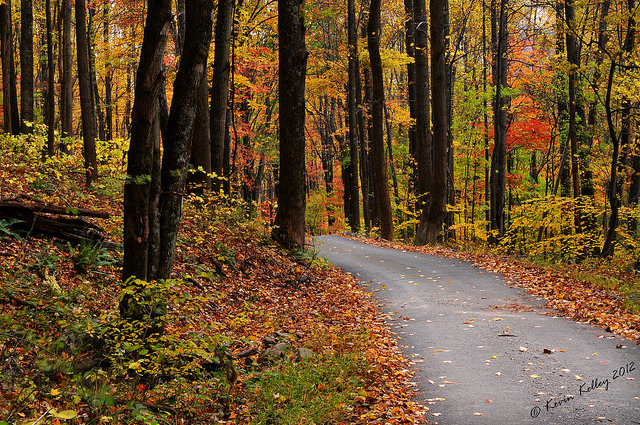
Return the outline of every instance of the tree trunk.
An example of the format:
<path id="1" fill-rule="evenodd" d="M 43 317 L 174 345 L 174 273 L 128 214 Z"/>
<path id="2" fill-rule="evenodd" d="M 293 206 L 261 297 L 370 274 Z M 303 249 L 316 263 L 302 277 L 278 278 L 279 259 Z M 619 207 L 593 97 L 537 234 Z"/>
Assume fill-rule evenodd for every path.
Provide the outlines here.
<path id="1" fill-rule="evenodd" d="M 228 125 L 227 120 L 227 109 L 229 89 L 231 34 L 233 16 L 234 0 L 219 0 L 215 31 L 215 48 L 213 64 L 213 73 L 211 89 L 210 123 L 211 155 L 211 170 L 217 176 L 212 182 L 212 188 L 215 193 L 220 191 L 223 176 L 228 177 L 224 172 L 224 164 L 225 158 L 224 154 L 225 140 Z"/>
<path id="2" fill-rule="evenodd" d="M 428 35 L 429 27 L 427 23 L 425 0 L 413 0 L 413 21 L 417 23 L 414 29 L 415 57 L 415 85 L 413 89 L 414 96 L 415 122 L 414 132 L 415 144 L 415 157 L 417 173 L 417 190 L 418 208 L 421 212 L 421 224 L 414 240 L 415 245 L 423 245 L 427 243 L 426 224 L 430 204 L 433 200 L 431 189 L 433 166 L 433 152 L 429 95 L 429 70 L 428 47 Z"/>
<path id="3" fill-rule="evenodd" d="M 196 192 L 201 193 L 203 189 L 211 190 L 211 149 L 210 126 L 208 100 L 209 95 L 208 77 L 205 66 L 205 71 L 202 75 L 202 79 L 200 87 L 196 95 L 196 115 L 192 137 L 191 148 L 191 165 L 195 171 L 189 173 L 188 180 L 193 185 Z M 199 171 L 201 167 L 203 171 Z"/>
<path id="4" fill-rule="evenodd" d="M 580 197 L 580 182 L 578 148 L 577 119 L 576 105 L 577 99 L 578 69 L 580 65 L 579 50 L 578 40 L 576 34 L 576 21 L 574 4 L 574 0 L 565 0 L 565 17 L 568 28 L 566 35 L 567 57 L 569 63 L 570 69 L 568 73 L 569 81 L 568 91 L 569 93 L 569 123 L 568 134 L 570 142 L 572 183 L 573 197 L 576 198 Z M 576 211 L 575 219 L 576 227 L 580 226 L 580 212 Z"/>
<path id="5" fill-rule="evenodd" d="M 191 0 L 186 3 L 186 25 L 184 49 L 180 62 L 180 66 L 174 85 L 174 91 L 167 129 L 167 136 L 164 140 L 164 153 L 162 161 L 160 207 L 160 261 L 157 276 L 162 279 L 170 278 L 174 260 L 177 236 L 180 222 L 187 167 L 190 159 L 191 140 L 196 114 L 196 96 L 202 84 L 202 76 L 206 71 L 206 67 L 213 26 L 213 0 Z"/>
<path id="6" fill-rule="evenodd" d="M 393 241 L 393 221 L 390 202 L 387 168 L 384 145 L 383 126 L 383 109 L 384 95 L 382 62 L 380 54 L 380 18 L 381 0 L 371 0 L 367 32 L 367 42 L 371 65 L 372 83 L 371 114 L 372 127 L 371 142 L 371 150 L 375 188 L 375 193 L 380 211 L 380 224 L 381 238 Z"/>
<path id="7" fill-rule="evenodd" d="M 280 124 L 280 161 L 278 199 L 278 207 L 273 234 L 274 239 L 286 247 L 291 248 L 304 249 L 306 200 L 305 195 L 305 90 L 306 69 L 308 54 L 305 43 L 304 0 L 278 0 L 279 68 Z"/>
<path id="8" fill-rule="evenodd" d="M 611 108 L 611 99 L 613 84 L 613 76 L 617 65 L 623 65 L 633 53 L 635 46 L 636 28 L 636 22 L 634 18 L 635 0 L 627 0 L 628 10 L 629 15 L 626 34 L 619 62 L 612 58 L 607 88 L 605 106 L 609 131 L 613 146 L 611 169 L 611 175 L 608 189 L 611 208 L 611 214 L 607 236 L 602 251 L 602 257 L 611 257 L 614 252 L 619 216 L 619 212 L 622 202 L 624 164 L 620 157 L 620 149 L 624 155 L 629 146 L 631 135 L 631 101 L 626 95 L 622 95 L 621 108 L 621 129 L 619 139 L 616 134 L 613 122 L 613 114 Z"/>
<path id="9" fill-rule="evenodd" d="M 12 40 L 11 17 L 11 2 L 9 0 L 0 4 L 0 43 L 2 68 L 3 100 L 4 132 L 10 134 L 18 134 L 19 128 L 14 128 L 14 116 L 19 111 L 12 109 L 11 94 L 11 86 L 12 82 L 10 77 L 11 73 L 12 55 Z"/>
<path id="10" fill-rule="evenodd" d="M 356 91 L 356 75 L 359 71 L 357 57 L 358 53 L 357 42 L 358 44 L 355 4 L 355 0 L 348 0 L 348 46 L 349 50 L 348 71 L 348 95 L 347 102 L 349 130 L 348 134 L 350 158 L 349 173 L 350 192 L 351 192 L 349 208 L 350 212 L 350 218 L 349 225 L 352 232 L 357 233 L 360 229 L 360 213 L 358 183 L 358 158 L 359 154 L 358 147 Z"/>
<path id="11" fill-rule="evenodd" d="M 89 40 L 88 46 L 89 64 L 89 70 L 91 83 L 92 103 L 95 109 L 95 114 L 98 121 L 98 140 L 106 140 L 105 135 L 105 130 L 104 115 L 102 111 L 97 81 L 96 60 L 93 49 L 92 42 L 91 44 L 93 29 L 93 18 L 95 15 L 95 7 L 89 7 L 88 10 L 88 28 L 87 28 Z M 105 22 L 104 26 L 108 26 Z"/>
<path id="12" fill-rule="evenodd" d="M 55 92 L 54 69 L 53 42 L 52 20 L 51 13 L 51 0 L 46 0 L 45 4 L 46 12 L 47 53 L 47 77 L 46 100 L 46 122 L 48 130 L 47 143 L 47 155 L 52 158 L 55 154 Z"/>
<path id="13" fill-rule="evenodd" d="M 506 188 L 506 159 L 507 99 L 502 90 L 507 86 L 507 75 L 508 67 L 506 57 L 508 44 L 507 13 L 506 8 L 508 0 L 500 0 L 500 9 L 498 19 L 492 19 L 492 23 L 498 22 L 500 28 L 492 29 L 492 39 L 494 46 L 494 82 L 495 88 L 494 111 L 494 148 L 492 153 L 490 182 L 491 194 L 491 230 L 497 233 L 497 237 L 505 235 L 505 217 L 504 212 Z M 496 16 L 496 0 L 492 4 L 492 14 Z M 491 242 L 497 243 L 496 235 L 491 235 Z"/>
<path id="14" fill-rule="evenodd" d="M 74 137 L 73 128 L 73 75 L 71 30 L 72 26 L 72 4 L 71 0 L 62 0 L 61 8 L 62 28 L 62 68 L 61 89 L 60 110 L 61 132 L 60 151 L 64 153 L 71 153 L 71 148 L 68 144 L 67 138 Z"/>
<path id="15" fill-rule="evenodd" d="M 107 66 L 105 70 L 104 85 L 105 95 L 104 99 L 105 109 L 105 140 L 112 140 L 113 136 L 113 116 L 112 93 L 112 73 L 109 53 L 107 51 Z M 110 26 L 109 13 L 109 2 L 104 2 L 103 10 L 104 16 L 103 39 L 106 44 L 109 39 L 109 30 Z"/>
<path id="16" fill-rule="evenodd" d="M 26 134 L 32 131 L 32 124 L 35 118 L 34 111 L 34 62 L 33 39 L 33 1 L 21 1 L 21 17 L 20 50 L 21 82 L 21 116 L 22 120 L 21 127 L 21 133 Z"/>
<path id="17" fill-rule="evenodd" d="M 89 186 L 98 180 L 98 173 L 96 149 L 96 127 L 95 110 L 92 101 L 92 94 L 89 67 L 89 58 L 88 37 L 86 23 L 86 13 L 85 0 L 76 0 L 76 23 L 78 75 L 79 85 L 83 133 L 84 161 L 86 173 L 86 184 Z"/>
<path id="18" fill-rule="evenodd" d="M 124 249 L 123 282 L 133 276 L 145 280 L 152 280 L 148 275 L 149 267 L 149 253 L 158 247 L 150 247 L 150 217 L 158 213 L 152 209 L 151 202 L 154 142 L 154 123 L 157 119 L 159 92 L 164 86 L 164 75 L 162 67 L 168 34 L 172 17 L 170 0 L 149 0 L 143 40 L 137 73 L 131 127 L 131 139 L 128 157 L 127 177 L 124 187 Z M 121 312 L 127 310 L 127 300 L 121 304 Z"/>
<path id="19" fill-rule="evenodd" d="M 435 244 L 444 223 L 446 216 L 447 182 L 447 139 L 448 135 L 447 106 L 446 63 L 445 59 L 446 49 L 446 28 L 447 24 L 446 11 L 446 0 L 430 0 L 431 29 L 431 44 L 432 48 L 431 63 L 431 78 L 433 111 L 432 167 L 429 191 L 429 200 L 421 215 L 419 228 L 416 237 L 416 241 L 422 243 Z"/>
<path id="20" fill-rule="evenodd" d="M 405 48 L 408 56 L 415 60 L 407 64 L 407 100 L 409 108 L 409 114 L 415 123 L 416 117 L 416 88 L 415 43 L 415 33 L 416 21 L 414 17 L 414 0 L 404 0 L 404 8 L 406 17 L 405 24 Z M 408 138 L 409 142 L 408 149 L 411 172 L 409 179 L 407 191 L 408 195 L 415 195 L 420 193 L 418 187 L 417 153 L 416 150 L 416 125 L 410 125 L 408 129 Z M 414 202 L 408 201 L 407 208 L 410 213 L 414 212 L 416 206 Z M 424 6 L 426 11 L 426 2 Z"/>

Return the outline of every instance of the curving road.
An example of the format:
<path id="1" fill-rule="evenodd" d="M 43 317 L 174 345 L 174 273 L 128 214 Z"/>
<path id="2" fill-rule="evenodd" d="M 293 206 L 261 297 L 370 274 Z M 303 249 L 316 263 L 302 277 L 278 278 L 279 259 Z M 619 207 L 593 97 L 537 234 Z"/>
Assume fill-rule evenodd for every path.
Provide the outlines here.
<path id="1" fill-rule="evenodd" d="M 467 424 L 640 424 L 640 346 L 593 326 L 556 317 L 543 304 L 519 288 L 510 287 L 502 276 L 490 273 L 461 261 L 372 246 L 337 236 L 325 236 L 314 239 L 318 254 L 358 278 L 379 300 L 381 311 L 390 315 L 388 320 L 406 356 L 415 365 L 417 385 L 420 391 L 418 400 L 431 408 L 427 419 L 442 424 L 462 425 Z"/>

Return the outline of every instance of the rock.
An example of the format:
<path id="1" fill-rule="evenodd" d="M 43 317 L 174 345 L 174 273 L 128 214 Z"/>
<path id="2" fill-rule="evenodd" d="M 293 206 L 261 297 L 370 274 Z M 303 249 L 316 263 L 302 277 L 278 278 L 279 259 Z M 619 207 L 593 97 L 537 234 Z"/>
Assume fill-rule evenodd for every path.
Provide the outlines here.
<path id="1" fill-rule="evenodd" d="M 302 347 L 297 349 L 296 361 L 298 361 L 298 362 L 311 357 L 314 355 L 314 352 L 310 349 Z"/>
<path id="2" fill-rule="evenodd" d="M 274 363 L 286 357 L 286 353 L 291 347 L 291 345 L 285 342 L 279 342 L 273 346 L 264 350 L 259 356 L 257 360 L 258 364 L 263 364 Z"/>

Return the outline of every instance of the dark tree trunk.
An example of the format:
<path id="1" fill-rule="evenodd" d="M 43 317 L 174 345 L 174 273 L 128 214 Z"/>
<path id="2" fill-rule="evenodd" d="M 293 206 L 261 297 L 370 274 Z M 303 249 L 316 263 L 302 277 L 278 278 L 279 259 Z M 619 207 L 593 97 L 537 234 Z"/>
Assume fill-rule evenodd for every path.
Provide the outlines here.
<path id="1" fill-rule="evenodd" d="M 616 66 L 625 64 L 626 60 L 632 55 L 635 47 L 636 29 L 636 22 L 634 18 L 635 0 L 627 0 L 628 10 L 629 15 L 626 34 L 619 62 L 612 58 L 607 88 L 605 106 L 609 131 L 613 146 L 611 169 L 611 175 L 608 190 L 609 199 L 611 207 L 611 215 L 606 239 L 602 251 L 602 257 L 611 257 L 614 252 L 620 210 L 622 203 L 624 163 L 623 158 L 629 146 L 631 137 L 631 100 L 623 94 L 621 104 L 621 130 L 618 138 L 613 123 L 613 114 L 611 108 L 611 99 L 613 84 L 613 78 Z"/>
<path id="2" fill-rule="evenodd" d="M 72 51 L 72 39 L 71 34 L 72 24 L 72 4 L 71 0 L 62 0 L 61 8 L 62 28 L 62 54 L 62 68 L 61 89 L 60 110 L 61 132 L 60 151 L 64 153 L 71 153 L 71 149 L 66 138 L 73 137 L 73 74 Z"/>
<path id="3" fill-rule="evenodd" d="M 45 118 L 48 130 L 47 143 L 47 154 L 50 158 L 55 155 L 55 92 L 54 69 L 53 42 L 52 20 L 51 13 L 51 0 L 46 0 L 46 22 L 47 44 L 47 77 L 46 100 L 46 118 Z"/>
<path id="4" fill-rule="evenodd" d="M 416 91 L 415 38 L 415 33 L 416 21 L 414 17 L 414 4 L 413 0 L 404 0 L 404 8 L 406 17 L 405 24 L 405 46 L 408 57 L 414 58 L 414 62 L 407 63 L 407 93 L 410 118 L 416 121 Z M 411 172 L 409 183 L 408 194 L 413 195 L 420 193 L 418 187 L 417 153 L 416 144 L 416 125 L 410 125 L 408 129 L 408 134 L 409 144 L 408 149 Z M 413 212 L 416 206 L 414 202 L 409 202 L 407 206 L 409 212 Z M 426 3 L 423 2 L 425 10 L 426 12 Z"/>
<path id="5" fill-rule="evenodd" d="M 190 183 L 194 185 L 195 191 L 201 193 L 203 189 L 207 190 L 211 189 L 211 147 L 210 132 L 209 109 L 208 101 L 209 95 L 208 77 L 205 66 L 205 71 L 202 75 L 201 85 L 196 95 L 196 116 L 194 124 L 191 146 L 191 165 L 195 171 L 189 173 L 188 179 Z"/>
<path id="6" fill-rule="evenodd" d="M 31 132 L 32 126 L 28 123 L 33 123 L 35 118 L 34 111 L 34 62 L 33 39 L 33 1 L 21 1 L 21 28 L 20 55 L 21 77 L 21 116 L 22 120 L 21 127 L 21 132 L 25 134 Z"/>
<path id="7" fill-rule="evenodd" d="M 229 89 L 231 34 L 233 16 L 234 0 L 219 0 L 215 31 L 215 46 L 211 92 L 210 120 L 211 158 L 211 170 L 217 177 L 212 182 L 212 190 L 219 193 L 222 183 L 221 177 L 229 177 L 224 170 L 225 157 L 224 152 L 226 135 L 228 130 L 227 113 L 227 108 Z"/>
<path id="8" fill-rule="evenodd" d="M 185 11 L 186 17 L 185 41 L 184 48 L 174 86 L 174 91 L 167 129 L 167 136 L 164 140 L 164 152 L 162 161 L 160 207 L 160 259 L 157 278 L 166 279 L 170 278 L 175 255 L 175 248 L 180 221 L 187 168 L 190 158 L 191 140 L 196 114 L 196 96 L 202 84 L 202 76 L 206 71 L 206 67 L 213 26 L 213 0 L 192 0 L 187 2 Z"/>
<path id="9" fill-rule="evenodd" d="M 86 173 L 86 183 L 88 186 L 97 181 L 98 177 L 98 173 L 96 149 L 96 126 L 95 111 L 92 99 L 92 94 L 89 67 L 89 57 L 88 36 L 86 24 L 86 9 L 84 0 L 76 0 L 75 4 L 76 10 L 76 23 L 78 75 L 79 85 L 83 133 L 84 161 Z"/>
<path id="10" fill-rule="evenodd" d="M 393 241 L 393 223 L 388 184 L 387 164 L 385 154 L 383 130 L 383 109 L 384 95 L 382 62 L 380 54 L 380 18 L 381 0 L 371 0 L 367 32 L 367 42 L 371 65 L 372 83 L 371 114 L 372 127 L 371 142 L 371 150 L 375 187 L 375 192 L 380 212 L 380 222 L 381 238 Z"/>
<path id="11" fill-rule="evenodd" d="M 507 84 L 507 74 L 508 68 L 506 56 L 508 43 L 507 14 L 506 8 L 508 0 L 500 0 L 500 9 L 498 14 L 496 2 L 492 2 L 492 14 L 498 17 L 492 19 L 492 23 L 499 23 L 499 28 L 492 28 L 492 41 L 494 45 L 494 83 L 495 87 L 494 112 L 494 147 L 491 160 L 490 186 L 491 190 L 491 230 L 497 232 L 497 236 L 502 237 L 505 233 L 505 216 L 504 212 L 506 188 L 506 162 L 507 98 L 503 91 Z M 491 240 L 493 244 L 497 242 L 496 235 L 492 235 Z"/>
<path id="12" fill-rule="evenodd" d="M 88 33 L 89 41 L 88 46 L 89 64 L 89 68 L 91 83 L 92 103 L 95 108 L 95 115 L 97 116 L 98 124 L 98 139 L 105 141 L 105 132 L 104 115 L 102 110 L 97 81 L 96 63 L 96 59 L 93 51 L 93 47 L 91 41 L 93 39 L 92 35 L 93 31 L 93 18 L 95 15 L 95 7 L 89 7 L 88 12 Z M 104 26 L 108 26 L 106 22 Z"/>
<path id="13" fill-rule="evenodd" d="M 308 53 L 305 46 L 304 0 L 278 0 L 279 68 L 280 124 L 280 160 L 278 198 L 278 207 L 273 234 L 274 239 L 286 247 L 304 249 L 306 200 L 305 193 L 305 84 Z"/>
<path id="14" fill-rule="evenodd" d="M 445 58 L 446 50 L 446 31 L 447 21 L 445 0 L 430 0 L 431 31 L 431 44 L 432 48 L 431 63 L 431 77 L 433 112 L 432 167 L 429 191 L 429 200 L 421 215 L 419 228 L 416 237 L 416 243 L 421 243 L 435 244 L 444 223 L 446 216 L 447 186 L 447 140 L 448 134 L 447 107 L 446 62 Z"/>
<path id="15" fill-rule="evenodd" d="M 350 200 L 349 207 L 350 215 L 349 225 L 352 232 L 357 233 L 360 229 L 360 211 L 358 185 L 358 147 L 356 91 L 356 74 L 359 72 L 357 55 L 358 51 L 357 43 L 358 43 L 355 6 L 355 0 L 348 0 L 348 44 L 349 50 L 348 73 L 348 96 L 347 101 L 349 133 L 348 133 L 350 160 L 349 168 Z"/>
<path id="16" fill-rule="evenodd" d="M 362 89 L 362 83 L 361 79 L 359 58 L 357 54 L 355 58 L 356 62 L 356 101 L 358 128 L 359 152 L 360 178 L 362 194 L 363 217 L 366 230 L 370 231 L 372 227 L 372 216 L 373 190 L 370 178 L 370 166 L 369 151 L 366 133 L 367 126 L 364 111 Z"/>
<path id="17" fill-rule="evenodd" d="M 140 59 L 137 72 L 131 126 L 131 139 L 128 157 L 127 179 L 124 188 L 124 251 L 123 282 L 133 276 L 145 280 L 151 280 L 157 277 L 148 275 L 149 268 L 153 268 L 149 261 L 149 253 L 159 248 L 150 246 L 150 233 L 156 228 L 151 228 L 150 219 L 159 212 L 152 209 L 152 177 L 154 173 L 154 142 L 160 138 L 154 136 L 154 124 L 157 120 L 159 92 L 164 86 L 164 74 L 162 70 L 165 49 L 172 16 L 170 0 L 149 0 Z M 127 300 L 121 304 L 121 312 L 127 311 Z M 159 134 L 159 123 L 155 132 Z"/>
<path id="18" fill-rule="evenodd" d="M 574 4 L 574 0 L 565 0 L 565 17 L 568 27 L 566 35 L 567 57 L 569 63 L 570 69 L 568 73 L 569 81 L 568 89 L 569 95 L 569 118 L 568 137 L 570 142 L 571 162 L 571 170 L 573 197 L 577 198 L 581 195 L 580 190 L 580 182 L 578 149 L 577 118 L 576 103 L 577 105 L 578 73 L 578 69 L 580 65 L 579 50 L 578 40 L 576 34 L 576 21 Z M 579 211 L 576 211 L 575 223 L 579 227 L 580 218 Z"/>
<path id="19" fill-rule="evenodd" d="M 422 212 L 420 225 L 414 241 L 418 246 L 427 243 L 426 222 L 421 223 L 429 217 L 427 213 L 434 198 L 430 195 L 433 167 L 433 153 L 429 96 L 428 26 L 426 19 L 426 0 L 413 0 L 413 20 L 418 23 L 414 29 L 415 57 L 415 85 L 413 89 L 414 96 L 415 122 L 414 132 L 415 144 L 415 156 L 417 175 L 417 187 L 416 193 L 418 201 L 418 209 Z"/>
<path id="20" fill-rule="evenodd" d="M 111 67 L 107 66 L 105 71 L 104 84 L 105 95 L 104 99 L 105 111 L 105 140 L 112 140 L 113 136 L 113 116 L 112 93 L 112 74 Z M 108 44 L 109 36 L 109 30 L 110 26 L 109 17 L 109 2 L 105 2 L 103 8 L 104 17 L 103 38 L 104 42 Z M 108 65 L 110 65 L 110 61 L 108 60 Z"/>
<path id="21" fill-rule="evenodd" d="M 17 102 L 14 107 L 12 92 L 16 92 L 15 77 L 12 79 L 13 57 L 13 49 L 11 21 L 11 2 L 8 0 L 0 4 L 0 42 L 2 69 L 3 97 L 4 132 L 10 134 L 18 134 L 20 130 L 20 125 L 18 117 Z"/>

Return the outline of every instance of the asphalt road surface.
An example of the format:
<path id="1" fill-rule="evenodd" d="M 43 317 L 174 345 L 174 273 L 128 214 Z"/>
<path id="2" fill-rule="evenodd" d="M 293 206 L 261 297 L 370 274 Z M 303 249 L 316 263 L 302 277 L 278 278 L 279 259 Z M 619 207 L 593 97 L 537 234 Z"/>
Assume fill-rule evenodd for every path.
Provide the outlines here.
<path id="1" fill-rule="evenodd" d="M 426 419 L 443 424 L 640 424 L 640 346 L 609 333 L 601 328 L 554 316 L 552 311 L 544 307 L 544 302 L 529 295 L 521 288 L 511 287 L 503 276 L 490 273 L 467 262 L 372 246 L 337 236 L 325 236 L 314 239 L 318 255 L 357 277 L 381 303 L 381 311 L 390 315 L 389 322 L 405 355 L 414 365 L 416 372 L 415 381 L 420 391 L 417 401 L 431 408 Z"/>

